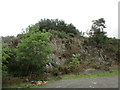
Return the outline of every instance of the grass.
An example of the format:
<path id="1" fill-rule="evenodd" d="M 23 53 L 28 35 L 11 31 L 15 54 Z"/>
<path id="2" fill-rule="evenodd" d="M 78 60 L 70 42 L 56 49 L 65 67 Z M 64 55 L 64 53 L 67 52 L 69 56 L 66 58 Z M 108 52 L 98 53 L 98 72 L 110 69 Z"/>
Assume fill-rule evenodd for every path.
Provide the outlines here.
<path id="1" fill-rule="evenodd" d="M 114 76 L 118 75 L 118 70 L 110 70 L 112 71 L 98 73 L 86 73 L 88 74 L 84 73 L 79 75 L 64 75 L 62 78 L 62 80 L 71 79 L 84 78 L 92 78 L 106 76 Z"/>
<path id="2" fill-rule="evenodd" d="M 114 76 L 118 75 L 118 70 L 116 69 L 111 70 L 106 72 L 96 73 L 85 73 L 78 75 L 72 75 L 74 74 L 69 75 L 65 75 L 61 76 L 61 78 L 54 77 L 49 81 L 47 82 L 49 83 L 39 86 L 34 84 L 28 83 L 23 83 L 16 85 L 11 85 L 7 87 L 10 88 L 39 88 L 44 87 L 49 84 L 52 83 L 53 83 L 59 80 L 64 80 L 71 79 L 84 78 L 93 78 L 97 77 L 110 76 Z"/>
<path id="3" fill-rule="evenodd" d="M 34 85 L 36 84 L 26 83 L 20 83 L 22 84 L 10 86 L 9 88 L 40 88 L 42 86 Z"/>

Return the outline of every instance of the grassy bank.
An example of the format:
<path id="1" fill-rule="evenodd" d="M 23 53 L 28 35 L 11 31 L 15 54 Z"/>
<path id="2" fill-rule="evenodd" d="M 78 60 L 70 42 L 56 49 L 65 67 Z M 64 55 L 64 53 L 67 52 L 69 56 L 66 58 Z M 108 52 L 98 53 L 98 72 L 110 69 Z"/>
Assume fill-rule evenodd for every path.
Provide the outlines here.
<path id="1" fill-rule="evenodd" d="M 22 83 L 18 85 L 11 85 L 6 87 L 11 88 L 39 88 L 44 87 L 48 84 L 53 83 L 56 81 L 61 80 L 73 79 L 82 78 L 93 78 L 97 77 L 110 76 L 114 76 L 118 75 L 118 70 L 116 69 L 111 70 L 106 72 L 96 73 L 83 73 L 79 75 L 75 75 L 71 74 L 69 75 L 64 75 L 60 77 L 51 77 L 53 78 L 49 81 L 47 82 L 49 83 L 39 86 L 34 84 L 28 83 Z"/>
<path id="2" fill-rule="evenodd" d="M 65 75 L 61 78 L 64 80 L 67 79 L 71 79 L 84 78 L 92 78 L 106 76 L 114 76 L 118 75 L 118 70 L 110 70 L 112 71 L 98 73 L 85 73 L 78 75 Z"/>

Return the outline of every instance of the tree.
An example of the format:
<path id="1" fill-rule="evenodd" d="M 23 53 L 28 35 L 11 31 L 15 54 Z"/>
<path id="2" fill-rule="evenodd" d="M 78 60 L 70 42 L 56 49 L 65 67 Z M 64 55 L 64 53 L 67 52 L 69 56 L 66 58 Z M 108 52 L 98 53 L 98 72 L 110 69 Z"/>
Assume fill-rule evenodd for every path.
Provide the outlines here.
<path id="1" fill-rule="evenodd" d="M 88 39 L 90 39 L 90 43 L 92 43 L 92 45 L 96 46 L 98 48 L 102 48 L 102 47 L 105 43 L 106 42 L 106 38 L 107 38 L 105 34 L 107 33 L 102 29 L 107 28 L 105 26 L 105 22 L 104 18 L 99 18 L 101 19 L 91 21 L 93 22 L 91 29 L 88 34 L 89 34 L 90 38 Z"/>
<path id="2" fill-rule="evenodd" d="M 18 44 L 17 49 L 17 58 L 16 58 L 20 64 L 19 69 L 20 67 L 20 72 L 18 72 L 22 75 L 28 75 L 33 74 L 37 72 L 42 73 L 44 72 L 44 67 L 48 59 L 49 59 L 48 56 L 51 53 L 52 49 L 50 48 L 49 41 L 50 37 L 50 33 L 46 32 L 45 33 L 43 32 L 39 32 L 41 31 L 37 32 L 33 31 L 34 32 L 30 32 L 25 35 L 28 36 L 20 41 L 22 42 Z"/>
<path id="3" fill-rule="evenodd" d="M 11 62 L 15 60 L 15 54 L 14 49 L 8 46 L 7 44 L 3 43 L 2 48 L 2 68 L 3 76 L 4 76 L 8 73 L 9 67 Z"/>
<path id="4" fill-rule="evenodd" d="M 34 25 L 28 27 L 28 30 L 32 30 L 32 28 L 37 28 L 38 30 L 43 32 L 43 28 L 44 29 L 48 32 L 50 30 L 54 30 L 62 32 L 61 31 L 68 33 L 79 34 L 78 28 L 77 30 L 76 28 L 72 23 L 68 24 L 66 23 L 62 20 L 54 19 L 56 20 L 52 19 L 41 19 L 39 22 Z"/>
<path id="5" fill-rule="evenodd" d="M 2 35 L 2 42 L 8 44 L 8 45 L 12 45 L 12 43 L 14 36 L 7 36 L 3 37 Z"/>
<path id="6" fill-rule="evenodd" d="M 11 47 L 15 48 L 20 41 L 20 37 L 18 36 L 19 37 L 11 36 L 7 36 L 3 37 L 2 35 L 2 42 L 7 44 Z"/>
<path id="7" fill-rule="evenodd" d="M 105 46 L 107 38 L 106 34 L 105 36 L 106 32 L 104 30 L 105 27 L 106 29 L 105 22 L 104 18 L 99 18 L 101 19 L 91 21 L 93 22 L 91 29 L 88 34 L 89 36 L 89 45 L 90 45 L 97 48 L 98 55 L 100 56 L 102 61 L 105 61 L 105 55 L 103 54 L 104 50 L 103 47 Z"/>

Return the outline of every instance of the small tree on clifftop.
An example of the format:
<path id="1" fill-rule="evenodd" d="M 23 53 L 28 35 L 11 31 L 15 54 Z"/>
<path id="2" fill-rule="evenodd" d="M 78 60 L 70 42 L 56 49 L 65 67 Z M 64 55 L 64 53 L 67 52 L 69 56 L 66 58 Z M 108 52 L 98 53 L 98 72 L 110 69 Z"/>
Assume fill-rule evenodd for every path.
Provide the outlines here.
<path id="1" fill-rule="evenodd" d="M 90 38 L 89 36 L 90 43 L 92 43 L 92 45 L 97 47 L 98 48 L 102 48 L 102 47 L 105 43 L 106 42 L 106 38 L 107 38 L 105 34 L 107 33 L 104 31 L 104 28 L 106 28 L 105 23 L 105 22 L 104 18 L 99 18 L 101 19 L 91 21 L 93 22 L 91 29 L 88 34 L 89 34 Z"/>

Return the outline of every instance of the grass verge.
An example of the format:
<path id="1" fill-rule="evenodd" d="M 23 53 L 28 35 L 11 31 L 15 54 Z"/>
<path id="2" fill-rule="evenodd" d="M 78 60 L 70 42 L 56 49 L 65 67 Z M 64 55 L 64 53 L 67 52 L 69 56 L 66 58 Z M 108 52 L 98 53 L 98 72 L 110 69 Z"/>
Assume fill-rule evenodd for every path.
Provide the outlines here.
<path id="1" fill-rule="evenodd" d="M 85 73 L 78 75 L 64 75 L 62 78 L 62 80 L 71 79 L 84 78 L 92 78 L 106 76 L 114 76 L 118 75 L 118 70 L 110 70 L 112 71 L 98 73 Z"/>
<path id="2" fill-rule="evenodd" d="M 51 83 L 53 83 L 59 80 L 64 80 L 71 79 L 84 78 L 92 78 L 99 77 L 108 76 L 106 77 L 110 76 L 114 76 L 118 75 L 118 70 L 116 69 L 108 71 L 107 72 L 95 73 L 83 73 L 79 75 L 69 74 L 71 75 L 64 75 L 60 77 L 62 78 L 54 77 L 49 81 L 47 82 L 49 83 L 39 86 L 34 84 L 28 83 L 22 83 L 18 85 L 11 85 L 6 88 L 39 88 L 43 87 L 43 88 L 47 85 Z"/>

